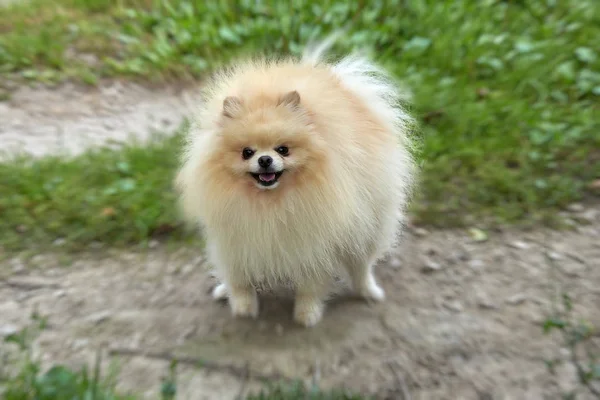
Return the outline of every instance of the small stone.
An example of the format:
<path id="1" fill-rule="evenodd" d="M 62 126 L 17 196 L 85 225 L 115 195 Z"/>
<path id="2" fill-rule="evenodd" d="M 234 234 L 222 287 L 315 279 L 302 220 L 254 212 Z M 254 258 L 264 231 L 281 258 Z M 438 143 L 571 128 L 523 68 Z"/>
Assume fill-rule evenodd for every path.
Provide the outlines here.
<path id="1" fill-rule="evenodd" d="M 452 300 L 456 298 L 456 297 L 460 294 L 456 292 L 451 290 L 449 290 L 442 294 L 443 299 L 448 300 Z"/>
<path id="2" fill-rule="evenodd" d="M 40 267 L 45 264 L 47 260 L 47 256 L 42 254 L 40 254 L 33 256 L 30 260 L 31 264 L 36 265 L 34 266 Z"/>
<path id="3" fill-rule="evenodd" d="M 450 254 L 446 259 L 447 262 L 452 265 L 466 261 L 469 259 L 468 253 L 467 253 L 463 250 L 458 250 L 450 253 Z"/>
<path id="4" fill-rule="evenodd" d="M 160 243 L 156 240 L 151 240 L 150 242 L 149 240 L 148 246 L 149 248 L 153 249 L 158 247 Z"/>
<path id="5" fill-rule="evenodd" d="M 95 241 L 94 241 L 90 243 L 90 248 L 95 250 L 100 249 L 104 246 L 101 242 Z"/>
<path id="6" fill-rule="evenodd" d="M 111 314 L 109 311 L 102 311 L 91 314 L 85 318 L 85 321 L 90 322 L 95 324 L 99 324 L 104 321 L 110 318 Z"/>
<path id="7" fill-rule="evenodd" d="M 485 309 L 490 310 L 498 309 L 498 306 L 492 302 L 488 299 L 480 299 L 477 304 L 481 309 Z"/>
<path id="8" fill-rule="evenodd" d="M 456 312 L 458 313 L 463 311 L 463 307 L 461 303 L 458 301 L 448 301 L 443 303 L 444 307 L 451 311 Z"/>
<path id="9" fill-rule="evenodd" d="M 476 292 L 476 296 L 475 296 L 477 303 L 478 306 L 483 309 L 496 309 L 499 307 L 493 302 L 492 302 L 486 292 L 485 292 L 481 289 L 480 289 Z"/>
<path id="10" fill-rule="evenodd" d="M 475 270 L 481 270 L 484 266 L 484 262 L 481 260 L 477 259 L 473 259 L 468 262 L 468 266 L 472 269 Z"/>
<path id="11" fill-rule="evenodd" d="M 71 347 L 72 347 L 73 350 L 78 350 L 83 348 L 87 346 L 89 342 L 89 340 L 87 339 L 75 339 L 72 343 Z"/>
<path id="12" fill-rule="evenodd" d="M 573 228 L 578 226 L 579 225 L 574 219 L 570 218 L 563 218 L 562 222 L 566 227 Z"/>
<path id="13" fill-rule="evenodd" d="M 127 345 L 127 347 L 135 349 L 140 347 L 141 346 L 142 334 L 138 331 L 129 342 Z M 184 333 L 184 337 L 186 337 L 186 338 L 191 336 L 193 332 L 189 332 L 191 331 L 189 330 Z"/>
<path id="14" fill-rule="evenodd" d="M 519 305 L 523 303 L 527 300 L 527 296 L 525 294 L 521 293 L 520 293 L 512 296 L 507 299 L 506 302 L 511 305 Z"/>
<path id="15" fill-rule="evenodd" d="M 21 302 L 23 302 L 29 299 L 32 295 L 31 293 L 22 291 L 23 292 L 18 292 L 15 297 L 16 301 Z"/>
<path id="16" fill-rule="evenodd" d="M 563 260 L 564 258 L 562 255 L 556 252 L 550 251 L 552 252 L 547 253 L 547 256 L 552 260 L 556 261 Z"/>
<path id="17" fill-rule="evenodd" d="M 581 257 L 581 256 L 573 252 L 565 252 L 564 254 L 566 258 L 568 258 L 583 265 L 586 265 L 586 259 Z"/>
<path id="18" fill-rule="evenodd" d="M 540 325 L 543 324 L 546 319 L 546 316 L 544 315 L 539 311 L 534 309 L 535 310 L 529 310 L 524 313 L 524 317 L 529 319 L 532 323 L 536 325 Z"/>
<path id="19" fill-rule="evenodd" d="M 431 247 L 426 250 L 426 254 L 430 256 L 433 256 L 437 254 L 437 250 L 435 248 L 431 248 Z"/>
<path id="20" fill-rule="evenodd" d="M 60 298 L 65 296 L 66 295 L 66 291 L 64 290 L 59 290 L 53 293 L 54 297 Z"/>
<path id="21" fill-rule="evenodd" d="M 103 124 L 104 128 L 108 130 L 114 130 L 115 128 L 115 123 L 114 125 L 113 121 L 107 120 L 108 121 L 104 121 Z"/>
<path id="22" fill-rule="evenodd" d="M 413 231 L 416 236 L 423 237 L 428 235 L 429 233 L 429 231 L 423 228 L 419 227 L 415 227 L 413 230 Z"/>
<path id="23" fill-rule="evenodd" d="M 528 243 L 521 241 L 514 241 L 509 244 L 509 245 L 514 248 L 516 249 L 520 249 L 522 250 L 530 248 L 530 246 Z"/>
<path id="24" fill-rule="evenodd" d="M 600 179 L 595 179 L 597 180 L 594 180 L 588 184 L 588 188 L 591 190 L 595 191 L 599 191 L 600 193 Z"/>
<path id="25" fill-rule="evenodd" d="M 284 332 L 284 329 L 282 325 L 278 323 L 275 327 L 275 332 L 277 336 L 282 336 Z"/>
<path id="26" fill-rule="evenodd" d="M 423 267 L 422 266 L 421 271 L 424 273 L 430 273 L 441 270 L 441 265 L 438 263 L 429 259 L 425 259 Z"/>
<path id="27" fill-rule="evenodd" d="M 568 362 L 565 362 L 558 365 L 555 370 L 557 379 L 556 383 L 561 393 L 568 393 L 573 392 L 577 389 L 579 389 L 578 384 L 579 380 L 576 366 L 572 363 Z"/>
<path id="28" fill-rule="evenodd" d="M 194 264 L 189 263 L 184 265 L 183 265 L 180 270 L 180 274 L 185 276 L 188 275 L 194 270 L 195 266 Z"/>
<path id="29" fill-rule="evenodd" d="M 59 270 L 55 268 L 53 268 L 45 271 L 45 275 L 49 276 L 50 277 L 57 277 L 62 275 L 62 271 Z"/>
<path id="30" fill-rule="evenodd" d="M 99 65 L 99 61 L 98 57 L 94 54 L 88 53 L 78 54 L 79 59 L 80 59 L 89 66 L 91 67 L 95 67 Z"/>
<path id="31" fill-rule="evenodd" d="M 8 336 L 16 334 L 19 330 L 17 326 L 10 324 L 6 324 L 8 325 L 0 325 L 0 337 L 8 337 Z"/>
<path id="32" fill-rule="evenodd" d="M 590 209 L 583 212 L 578 215 L 577 219 L 585 223 L 591 223 L 595 222 L 598 217 L 598 212 L 594 209 Z"/>
<path id="33" fill-rule="evenodd" d="M 168 265 L 167 263 L 166 271 L 168 274 L 175 275 L 179 274 L 181 270 L 181 266 L 179 264 L 175 263 L 169 263 Z"/>
<path id="34" fill-rule="evenodd" d="M 542 307 L 547 309 L 551 307 L 551 301 L 547 299 L 540 297 L 537 296 L 533 297 L 530 296 L 528 299 L 529 300 L 535 304 L 542 306 Z"/>
<path id="35" fill-rule="evenodd" d="M 389 266 L 394 269 L 398 269 L 401 267 L 402 263 L 399 257 L 392 257 L 389 262 Z"/>
<path id="36" fill-rule="evenodd" d="M 63 238 L 58 238 L 60 239 L 56 239 L 53 243 L 54 246 L 63 246 L 66 242 L 67 241 Z"/>
<path id="37" fill-rule="evenodd" d="M 566 275 L 570 277 L 580 277 L 585 275 L 586 266 L 583 264 L 569 260 L 568 262 L 561 263 L 559 267 L 564 273 Z"/>
<path id="38" fill-rule="evenodd" d="M 12 259 L 10 262 L 12 269 L 13 272 L 16 273 L 20 273 L 26 270 L 24 263 L 19 259 Z"/>
<path id="39" fill-rule="evenodd" d="M 582 212 L 586 209 L 581 204 L 577 203 L 574 203 L 567 206 L 567 210 L 572 211 L 570 212 L 575 212 L 577 213 Z"/>
<path id="40" fill-rule="evenodd" d="M 59 288 L 60 286 L 56 281 L 40 277 L 28 276 L 23 276 L 19 277 L 14 277 L 5 281 L 9 286 L 18 288 L 24 290 L 33 290 L 45 288 Z"/>
<path id="41" fill-rule="evenodd" d="M 458 254 L 458 259 L 461 261 L 466 261 L 470 260 L 471 257 L 467 251 L 460 251 Z"/>

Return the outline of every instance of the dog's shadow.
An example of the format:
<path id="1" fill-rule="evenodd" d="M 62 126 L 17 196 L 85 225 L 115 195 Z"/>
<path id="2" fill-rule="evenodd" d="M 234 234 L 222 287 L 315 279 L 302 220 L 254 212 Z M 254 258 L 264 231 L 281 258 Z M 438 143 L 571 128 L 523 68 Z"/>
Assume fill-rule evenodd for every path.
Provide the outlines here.
<path id="1" fill-rule="evenodd" d="M 231 315 L 228 303 L 226 299 L 218 301 L 214 306 L 218 308 L 218 317 L 221 331 L 226 332 L 224 340 L 230 344 L 243 342 L 245 347 L 268 348 L 274 349 L 291 346 L 318 347 L 336 342 L 343 342 L 346 337 L 352 334 L 356 327 L 363 327 L 378 318 L 378 314 L 373 308 L 374 304 L 368 302 L 348 290 L 339 290 L 327 300 L 323 319 L 313 327 L 303 327 L 293 320 L 294 298 L 288 293 L 259 293 L 260 310 L 259 315 L 256 319 L 246 318 L 235 318 Z"/>

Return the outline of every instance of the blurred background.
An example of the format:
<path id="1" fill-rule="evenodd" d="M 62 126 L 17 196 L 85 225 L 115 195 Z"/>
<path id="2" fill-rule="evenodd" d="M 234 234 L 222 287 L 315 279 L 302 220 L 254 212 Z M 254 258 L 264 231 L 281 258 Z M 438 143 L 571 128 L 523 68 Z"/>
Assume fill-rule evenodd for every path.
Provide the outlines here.
<path id="1" fill-rule="evenodd" d="M 600 7 L 598 0 L 364 1 L 311 1 L 59 0 L 0 0 L 0 336 L 5 341 L 0 353 L 0 391 L 6 399 L 135 398 L 248 399 L 478 398 L 598 398 L 599 394 L 598 332 L 592 327 L 600 320 Z M 407 106 L 417 118 L 418 158 L 422 172 L 404 245 L 377 270 L 390 299 L 378 306 L 340 299 L 333 301 L 322 324 L 307 332 L 289 322 L 290 301 L 266 299 L 259 321 L 232 321 L 225 306 L 211 302 L 207 293 L 212 284 L 201 255 L 202 238 L 180 224 L 172 184 L 183 136 L 205 78 L 232 60 L 251 55 L 299 55 L 306 44 L 339 29 L 346 30 L 333 49 L 333 58 L 361 49 L 391 72 L 407 91 Z"/>

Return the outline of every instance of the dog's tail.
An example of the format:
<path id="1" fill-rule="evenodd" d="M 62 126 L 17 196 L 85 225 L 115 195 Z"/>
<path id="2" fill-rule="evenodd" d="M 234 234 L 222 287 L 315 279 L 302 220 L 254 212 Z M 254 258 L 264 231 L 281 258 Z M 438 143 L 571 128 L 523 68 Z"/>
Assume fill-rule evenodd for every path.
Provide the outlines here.
<path id="1" fill-rule="evenodd" d="M 364 101 L 371 111 L 397 132 L 400 139 L 407 145 L 413 146 L 409 137 L 414 125 L 414 121 L 404 107 L 410 100 L 411 96 L 409 91 L 405 89 L 389 74 L 382 68 L 371 60 L 362 52 L 357 52 L 331 63 L 326 62 L 327 53 L 339 38 L 343 35 L 344 31 L 336 31 L 321 42 L 309 44 L 304 52 L 301 63 L 313 66 L 326 65 L 340 80 L 345 87 Z"/>
<path id="2" fill-rule="evenodd" d="M 343 33 L 343 30 L 337 30 L 331 34 L 323 40 L 319 42 L 313 42 L 308 44 L 305 49 L 302 55 L 302 63 L 311 65 L 315 66 L 323 62 L 325 55 L 331 48 Z"/>

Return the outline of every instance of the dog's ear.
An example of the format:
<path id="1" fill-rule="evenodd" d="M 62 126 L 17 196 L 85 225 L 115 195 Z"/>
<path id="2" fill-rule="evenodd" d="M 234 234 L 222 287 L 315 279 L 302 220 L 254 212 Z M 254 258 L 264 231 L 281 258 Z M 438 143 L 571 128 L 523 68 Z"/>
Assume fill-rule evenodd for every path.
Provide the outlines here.
<path id="1" fill-rule="evenodd" d="M 295 109 L 299 106 L 301 98 L 298 92 L 294 90 L 295 91 L 291 91 L 280 97 L 278 104 L 279 105 L 288 106 L 294 109 Z"/>
<path id="2" fill-rule="evenodd" d="M 223 104 L 223 108 L 222 115 L 227 118 L 235 118 L 236 115 L 238 115 L 242 108 L 242 101 L 240 98 L 233 96 L 229 96 L 224 99 Z"/>

